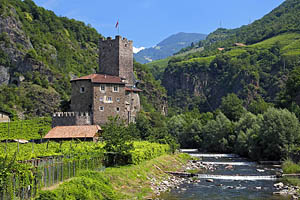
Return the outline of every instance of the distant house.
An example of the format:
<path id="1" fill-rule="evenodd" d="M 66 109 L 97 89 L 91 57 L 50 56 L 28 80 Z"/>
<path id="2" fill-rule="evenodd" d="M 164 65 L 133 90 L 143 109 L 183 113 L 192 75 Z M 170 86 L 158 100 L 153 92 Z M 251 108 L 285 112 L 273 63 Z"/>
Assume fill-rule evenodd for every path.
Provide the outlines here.
<path id="1" fill-rule="evenodd" d="M 66 140 L 78 139 L 84 141 L 97 141 L 100 135 L 101 130 L 102 130 L 100 126 L 98 125 L 83 125 L 81 126 L 57 126 L 49 131 L 44 137 L 44 139 L 57 141 Z"/>
<path id="2" fill-rule="evenodd" d="M 233 45 L 241 47 L 245 47 L 246 45 L 242 43 L 236 43 Z"/>
<path id="3" fill-rule="evenodd" d="M 223 51 L 225 49 L 223 48 L 218 48 L 219 51 Z"/>
<path id="4" fill-rule="evenodd" d="M 9 118 L 10 114 L 4 111 L 0 111 L 0 123 L 5 122 L 9 122 L 10 120 L 10 116 Z"/>

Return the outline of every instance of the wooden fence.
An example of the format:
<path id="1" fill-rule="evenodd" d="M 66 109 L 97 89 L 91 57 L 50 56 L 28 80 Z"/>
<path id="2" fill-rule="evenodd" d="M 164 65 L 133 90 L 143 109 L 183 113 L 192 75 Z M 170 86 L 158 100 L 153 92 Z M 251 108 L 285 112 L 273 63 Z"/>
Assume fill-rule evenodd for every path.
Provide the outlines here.
<path id="1" fill-rule="evenodd" d="M 65 157 L 61 156 L 57 157 L 49 157 L 37 159 L 26 161 L 23 163 L 30 163 L 35 168 L 34 172 L 34 176 L 25 181 L 30 184 L 24 184 L 24 180 L 20 180 L 17 176 L 13 175 L 9 178 L 10 182 L 4 183 L 4 187 L 0 191 L 0 200 L 20 200 L 31 199 L 35 197 L 40 189 L 49 187 L 69 179 L 78 175 L 80 171 L 85 170 L 104 170 L 103 161 L 103 156 L 97 157 L 92 157 L 88 159 L 74 159 L 71 157 Z"/>

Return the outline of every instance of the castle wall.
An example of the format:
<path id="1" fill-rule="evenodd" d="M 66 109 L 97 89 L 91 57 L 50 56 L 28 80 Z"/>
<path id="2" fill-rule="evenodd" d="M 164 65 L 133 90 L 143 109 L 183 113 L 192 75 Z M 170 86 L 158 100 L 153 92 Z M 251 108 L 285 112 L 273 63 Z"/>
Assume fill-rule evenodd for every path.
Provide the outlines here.
<path id="1" fill-rule="evenodd" d="M 71 110 L 74 112 L 90 112 L 92 111 L 93 99 L 93 91 L 92 84 L 90 80 L 79 80 L 77 81 L 73 81 L 71 82 L 72 86 L 71 103 Z M 80 91 L 83 90 L 80 88 L 85 88 L 84 91 Z"/>
<path id="2" fill-rule="evenodd" d="M 65 126 L 82 125 L 92 125 L 92 118 L 93 118 L 91 114 L 86 112 L 56 112 L 58 113 L 54 113 L 52 117 L 52 128 L 56 127 L 57 126 Z"/>
<path id="3" fill-rule="evenodd" d="M 140 110 L 140 98 L 138 93 L 134 92 L 126 92 L 126 102 L 128 102 L 127 106 L 126 104 L 127 120 L 125 120 L 129 123 L 137 121 L 136 120 L 137 114 Z"/>
<path id="4" fill-rule="evenodd" d="M 125 85 L 111 84 L 94 84 L 93 90 L 94 88 L 93 107 L 93 123 L 95 124 L 102 125 L 109 121 L 108 117 L 119 115 L 121 119 L 124 119 L 125 115 Z M 105 86 L 105 91 L 100 91 L 100 85 Z M 113 89 L 114 85 L 118 87 L 118 92 L 114 92 Z M 111 101 L 106 100 L 111 97 Z M 104 110 L 101 110 L 101 106 L 102 108 Z"/>
<path id="5" fill-rule="evenodd" d="M 132 41 L 128 41 L 127 39 L 122 39 L 124 40 L 120 40 L 120 42 L 119 47 L 120 45 L 119 54 L 119 76 L 126 79 L 128 87 L 129 86 L 133 86 L 133 63 L 133 45 Z"/>
<path id="6" fill-rule="evenodd" d="M 128 85 L 133 85 L 133 42 L 119 36 L 116 36 L 116 38 L 112 40 L 109 36 L 106 41 L 105 39 L 100 40 L 99 45 L 99 73 L 104 74 L 106 74 L 120 77 L 126 79 Z"/>

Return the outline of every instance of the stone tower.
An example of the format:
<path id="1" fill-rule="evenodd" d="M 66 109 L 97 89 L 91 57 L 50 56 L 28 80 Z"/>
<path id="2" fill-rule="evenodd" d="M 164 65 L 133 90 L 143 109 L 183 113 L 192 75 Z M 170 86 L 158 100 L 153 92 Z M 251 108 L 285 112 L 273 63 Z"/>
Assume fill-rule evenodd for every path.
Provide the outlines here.
<path id="1" fill-rule="evenodd" d="M 99 74 L 105 74 L 113 76 L 117 76 L 121 78 L 126 82 L 126 86 L 134 86 L 133 63 L 133 42 L 124 38 L 120 36 L 116 36 L 114 40 L 109 36 L 106 40 L 104 39 L 100 40 L 99 45 Z"/>

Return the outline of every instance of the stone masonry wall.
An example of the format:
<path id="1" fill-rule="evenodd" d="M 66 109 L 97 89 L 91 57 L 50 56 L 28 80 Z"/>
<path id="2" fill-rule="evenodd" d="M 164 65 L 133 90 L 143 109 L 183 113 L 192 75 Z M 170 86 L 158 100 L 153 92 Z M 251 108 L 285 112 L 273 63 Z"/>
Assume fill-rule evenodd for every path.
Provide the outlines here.
<path id="1" fill-rule="evenodd" d="M 133 42 L 119 36 L 116 36 L 114 40 L 109 37 L 105 41 L 104 39 L 100 40 L 99 45 L 99 73 L 104 74 L 112 75 L 114 76 L 118 76 L 127 80 L 128 85 L 133 85 Z"/>
<path id="2" fill-rule="evenodd" d="M 111 84 L 94 84 L 93 113 L 93 123 L 96 124 L 101 125 L 105 124 L 110 116 L 114 116 L 118 115 L 123 119 L 124 119 L 125 107 L 125 85 Z M 118 92 L 113 92 L 113 86 L 118 86 Z M 101 85 L 105 86 L 105 91 L 100 91 L 100 87 Z M 107 97 L 111 97 L 112 102 L 107 101 Z M 103 107 L 103 110 L 100 110 L 100 107 Z M 116 111 L 118 107 L 119 111 Z"/>
<path id="3" fill-rule="evenodd" d="M 92 125 L 92 118 L 93 118 L 91 114 L 86 112 L 56 112 L 58 113 L 54 113 L 52 117 L 52 128 L 56 127 L 57 126 L 65 126 L 82 125 Z"/>
<path id="4" fill-rule="evenodd" d="M 108 37 L 107 40 L 102 39 L 102 40 L 99 41 L 99 73 L 104 74 L 106 74 L 114 76 L 119 76 L 119 44 L 120 40 L 118 39 L 111 39 L 111 37 Z"/>
<path id="5" fill-rule="evenodd" d="M 123 38 L 124 39 L 120 40 L 119 58 L 119 76 L 126 79 L 128 87 L 129 86 L 133 86 L 133 45 L 132 41 L 128 41 L 127 39 Z"/>
<path id="6" fill-rule="evenodd" d="M 78 81 L 73 81 L 71 82 L 72 86 L 71 103 L 71 110 L 74 112 L 90 112 L 92 111 L 93 99 L 93 91 L 92 84 L 90 80 L 80 80 Z M 80 88 L 83 87 L 84 87 L 85 92 L 80 92 Z"/>
<path id="7" fill-rule="evenodd" d="M 135 122 L 136 120 L 137 114 L 140 110 L 140 98 L 138 93 L 134 92 L 126 92 L 126 102 L 128 102 L 128 104 L 126 106 L 127 117 L 127 121 L 128 123 Z"/>

